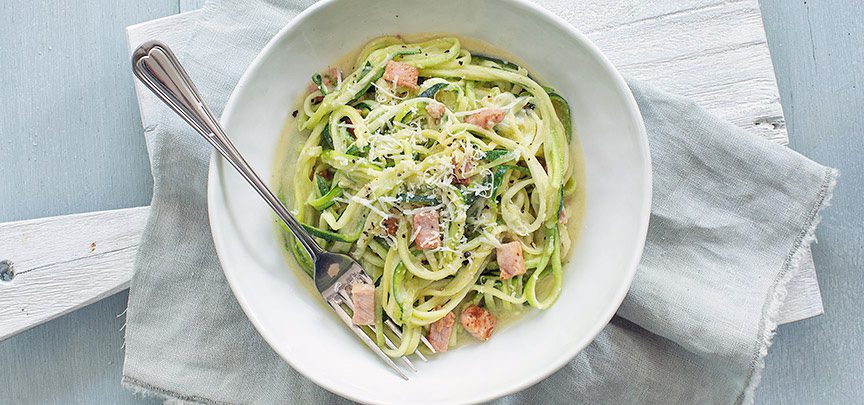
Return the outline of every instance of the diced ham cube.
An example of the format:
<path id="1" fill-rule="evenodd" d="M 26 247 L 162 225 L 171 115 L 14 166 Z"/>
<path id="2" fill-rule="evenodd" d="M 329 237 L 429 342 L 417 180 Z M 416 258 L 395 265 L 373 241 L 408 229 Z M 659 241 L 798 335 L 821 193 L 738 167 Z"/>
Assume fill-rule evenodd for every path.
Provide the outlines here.
<path id="1" fill-rule="evenodd" d="M 351 297 L 354 309 L 352 322 L 357 325 L 375 325 L 375 288 L 373 284 L 357 283 L 351 286 Z"/>
<path id="2" fill-rule="evenodd" d="M 500 278 L 503 280 L 509 279 L 517 275 L 525 274 L 526 270 L 526 267 L 523 256 L 522 247 L 519 241 L 513 241 L 497 247 L 496 250 L 497 261 L 500 269 Z"/>
<path id="3" fill-rule="evenodd" d="M 445 105 L 441 103 L 431 103 L 426 105 L 425 109 L 431 118 L 436 119 L 442 117 L 445 111 Z"/>
<path id="4" fill-rule="evenodd" d="M 455 323 L 455 315 L 451 312 L 444 317 L 430 325 L 427 337 L 429 342 L 436 352 L 446 352 L 448 349 L 450 339 L 453 327 Z"/>
<path id="5" fill-rule="evenodd" d="M 417 248 L 422 250 L 435 249 L 440 246 L 439 215 L 439 211 L 430 209 L 418 213 L 413 216 L 413 223 L 415 239 L 415 244 Z"/>
<path id="6" fill-rule="evenodd" d="M 471 305 L 462 311 L 460 318 L 461 323 L 465 330 L 467 331 L 478 340 L 485 341 L 489 339 L 496 324 L 496 320 L 495 316 L 485 309 L 474 305 Z"/>
<path id="7" fill-rule="evenodd" d="M 326 74 L 331 78 L 337 82 L 337 84 L 341 81 L 342 77 L 342 73 L 340 69 L 339 70 L 336 66 L 332 66 L 327 69 Z M 325 80 L 328 79 L 325 76 Z"/>
<path id="8" fill-rule="evenodd" d="M 473 124 L 487 129 L 491 128 L 502 121 L 506 115 L 506 110 L 494 109 L 485 109 L 476 113 L 466 117 L 464 121 L 466 123 Z"/>
<path id="9" fill-rule="evenodd" d="M 559 212 L 559 216 L 558 223 L 563 225 L 568 223 L 568 218 L 566 210 L 566 208 L 562 207 Z"/>
<path id="10" fill-rule="evenodd" d="M 394 216 L 389 216 L 382 221 L 382 226 L 384 227 L 386 234 L 391 236 L 396 234 L 398 229 L 399 219 Z"/>
<path id="11" fill-rule="evenodd" d="M 418 88 L 417 82 L 419 76 L 419 72 L 417 68 L 408 64 L 394 61 L 388 61 L 383 76 L 384 79 L 399 86 L 414 89 Z"/>

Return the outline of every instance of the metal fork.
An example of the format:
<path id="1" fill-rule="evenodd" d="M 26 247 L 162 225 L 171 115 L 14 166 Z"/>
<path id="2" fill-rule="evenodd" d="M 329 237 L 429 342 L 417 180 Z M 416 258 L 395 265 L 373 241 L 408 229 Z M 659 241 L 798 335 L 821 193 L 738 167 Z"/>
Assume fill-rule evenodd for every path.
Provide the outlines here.
<path id="1" fill-rule="evenodd" d="M 262 181 L 234 146 L 199 94 L 191 80 L 169 47 L 157 41 L 149 41 L 139 46 L 133 54 L 132 62 L 134 74 L 142 83 L 208 141 L 250 184 L 263 198 L 290 230 L 309 255 L 314 263 L 314 283 L 324 299 L 340 318 L 363 342 L 404 379 L 409 379 L 404 371 L 387 355 L 379 348 L 369 335 L 375 331 L 369 327 L 363 328 L 353 323 L 347 309 L 353 311 L 353 304 L 349 293 L 352 285 L 358 283 L 372 284 L 372 280 L 357 262 L 347 255 L 325 251 L 305 230 L 284 205 Z M 399 340 L 402 336 L 400 328 L 388 319 L 385 324 Z M 413 371 L 418 372 L 409 359 L 402 355 L 401 360 Z M 391 349 L 396 347 L 393 341 L 385 333 L 385 342 Z M 433 352 L 436 352 L 426 338 L 422 337 L 423 344 Z M 416 350 L 418 357 L 426 361 L 422 353 Z"/>

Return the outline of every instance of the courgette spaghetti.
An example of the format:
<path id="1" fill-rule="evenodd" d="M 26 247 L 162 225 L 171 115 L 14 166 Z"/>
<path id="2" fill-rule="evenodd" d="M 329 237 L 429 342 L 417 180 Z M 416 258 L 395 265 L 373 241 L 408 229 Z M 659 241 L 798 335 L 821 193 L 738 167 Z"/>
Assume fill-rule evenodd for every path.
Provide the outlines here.
<path id="1" fill-rule="evenodd" d="M 397 37 L 380 37 L 368 43 L 360 52 L 348 75 L 335 68 L 313 75 L 310 91 L 294 115 L 304 141 L 286 191 L 297 218 L 326 250 L 345 253 L 358 260 L 375 281 L 375 336 L 383 351 L 394 357 L 413 352 L 435 323 L 463 312 L 467 306 L 476 306 L 500 318 L 532 308 L 545 309 L 554 303 L 562 288 L 562 261 L 572 242 L 566 229 L 566 204 L 579 186 L 570 154 L 571 123 L 568 103 L 552 89 L 538 84 L 524 68 L 506 60 L 468 52 L 457 38 L 443 37 L 410 44 Z M 403 338 L 395 349 L 384 344 L 386 318 L 402 326 Z M 502 269 L 500 249 L 506 244 L 520 251 L 514 261 L 523 260 L 516 270 Z M 311 274 L 312 266 L 307 254 L 285 233 L 288 247 L 303 269 Z M 456 345 L 463 327 L 457 322 L 445 346 Z"/>

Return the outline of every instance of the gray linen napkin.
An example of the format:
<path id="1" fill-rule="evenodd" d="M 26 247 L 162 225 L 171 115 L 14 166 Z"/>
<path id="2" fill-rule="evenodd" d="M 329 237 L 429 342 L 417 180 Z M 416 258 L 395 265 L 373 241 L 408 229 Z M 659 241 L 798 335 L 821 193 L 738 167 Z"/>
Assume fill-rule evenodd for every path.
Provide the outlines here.
<path id="1" fill-rule="evenodd" d="M 617 315 L 592 344 L 561 370 L 525 391 L 500 399 L 500 403 L 751 403 L 785 292 L 785 284 L 795 271 L 833 188 L 836 173 L 788 149 L 755 137 L 707 113 L 686 100 L 630 82 L 647 126 L 654 167 L 654 196 L 648 240 L 634 283 Z M 211 147 L 145 91 L 141 95 L 144 125 L 155 181 L 151 215 L 140 246 L 128 303 L 123 384 L 133 391 L 156 395 L 167 400 L 240 403 L 312 403 L 345 401 L 318 387 L 285 364 L 269 347 L 250 324 L 227 286 L 213 247 L 206 214 L 206 177 Z M 194 19 L 172 18 L 141 28 L 139 39 L 160 39 L 171 44 L 217 115 L 246 66 L 274 33 L 309 3 L 227 0 L 206 4 Z"/>

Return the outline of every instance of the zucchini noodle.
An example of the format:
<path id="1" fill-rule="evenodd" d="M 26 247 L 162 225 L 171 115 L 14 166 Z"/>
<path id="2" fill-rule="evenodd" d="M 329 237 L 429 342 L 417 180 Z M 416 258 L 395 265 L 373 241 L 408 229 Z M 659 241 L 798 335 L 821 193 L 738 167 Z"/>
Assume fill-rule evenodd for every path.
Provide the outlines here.
<path id="1" fill-rule="evenodd" d="M 444 37 L 410 44 L 397 37 L 380 37 L 365 45 L 348 75 L 335 70 L 313 76 L 310 91 L 295 114 L 298 128 L 305 138 L 290 183 L 295 216 L 325 249 L 348 254 L 360 262 L 375 281 L 375 338 L 387 355 L 398 356 L 414 351 L 431 324 L 472 304 L 480 305 L 499 318 L 517 314 L 529 308 L 546 309 L 556 301 L 562 286 L 562 259 L 570 247 L 562 208 L 581 185 L 575 184 L 569 150 L 571 126 L 568 103 L 552 89 L 537 84 L 523 67 L 497 58 L 472 53 L 462 48 L 458 38 Z M 433 248 L 419 248 L 413 215 L 434 210 L 440 218 L 440 243 Z M 496 260 L 496 247 L 515 241 L 521 246 L 526 271 L 506 280 Z M 419 83 L 402 84 L 399 77 L 388 77 L 388 63 L 411 67 Z M 392 349 L 383 344 L 390 331 L 381 326 L 386 318 L 401 326 L 404 338 Z M 294 240 L 286 236 L 288 247 L 304 270 L 311 275 L 312 261 Z M 473 119 L 489 111 L 499 112 L 491 124 Z"/>

